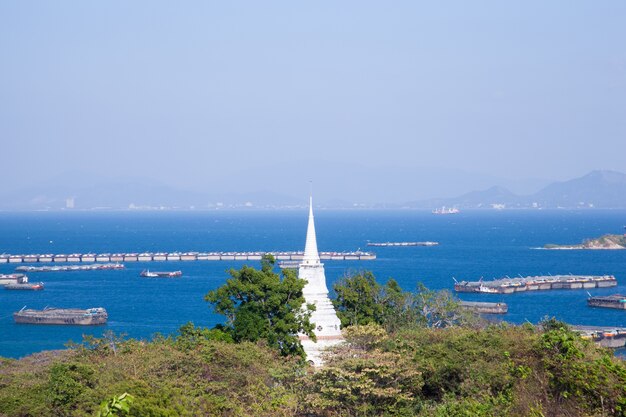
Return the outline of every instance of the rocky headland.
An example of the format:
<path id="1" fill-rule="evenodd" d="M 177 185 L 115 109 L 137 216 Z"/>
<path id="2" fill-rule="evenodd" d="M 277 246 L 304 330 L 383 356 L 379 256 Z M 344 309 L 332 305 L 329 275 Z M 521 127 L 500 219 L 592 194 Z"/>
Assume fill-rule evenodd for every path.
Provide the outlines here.
<path id="1" fill-rule="evenodd" d="M 608 234 L 600 237 L 584 240 L 581 244 L 569 245 L 546 244 L 543 249 L 560 250 L 615 250 L 626 249 L 626 235 L 620 235 Z"/>

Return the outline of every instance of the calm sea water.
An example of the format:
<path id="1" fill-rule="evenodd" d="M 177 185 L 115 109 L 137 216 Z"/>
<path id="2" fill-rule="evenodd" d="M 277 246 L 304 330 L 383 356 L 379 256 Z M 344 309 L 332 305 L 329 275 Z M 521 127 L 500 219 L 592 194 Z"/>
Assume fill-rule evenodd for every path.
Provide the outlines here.
<path id="1" fill-rule="evenodd" d="M 407 290 L 413 290 L 419 281 L 434 289 L 452 289 L 454 276 L 459 280 L 535 274 L 614 274 L 620 284 L 617 288 L 589 290 L 593 294 L 626 293 L 626 251 L 549 251 L 533 249 L 548 243 L 577 243 L 586 238 L 608 233 L 621 233 L 626 222 L 626 211 L 468 211 L 452 216 L 438 216 L 418 211 L 319 211 L 315 214 L 319 249 L 336 251 L 366 249 L 366 241 L 439 241 L 438 247 L 375 248 L 378 258 L 373 261 L 325 261 L 328 285 L 347 273 L 363 269 L 372 270 L 381 282 L 392 276 Z M 63 348 L 67 340 L 80 341 L 83 334 L 99 335 L 106 329 L 138 338 L 148 338 L 157 332 L 171 334 L 188 321 L 204 326 L 212 326 L 222 320 L 203 299 L 204 295 L 224 282 L 229 268 L 240 268 L 245 262 L 200 261 L 194 262 L 130 263 L 121 271 L 30 273 L 31 281 L 44 281 L 47 289 L 37 292 L 0 290 L 0 356 L 19 357 L 42 350 Z M 240 251 L 303 250 L 308 211 L 297 211 L 147 212 L 0 213 L 0 253 L 38 253 L 180 251 Z M 514 323 L 535 322 L 548 315 L 576 324 L 626 326 L 626 311 L 587 308 L 585 290 L 559 290 L 505 295 L 462 294 L 461 298 L 467 300 L 504 301 L 510 305 L 505 319 Z M 11 314 L 24 306 L 39 309 L 49 306 L 68 308 L 105 307 L 110 315 L 108 325 L 96 327 L 14 325 Z M 145 268 L 161 270 L 183 269 L 183 279 L 141 279 L 138 274 Z M 16 265 L 2 264 L 0 273 L 11 273 Z"/>

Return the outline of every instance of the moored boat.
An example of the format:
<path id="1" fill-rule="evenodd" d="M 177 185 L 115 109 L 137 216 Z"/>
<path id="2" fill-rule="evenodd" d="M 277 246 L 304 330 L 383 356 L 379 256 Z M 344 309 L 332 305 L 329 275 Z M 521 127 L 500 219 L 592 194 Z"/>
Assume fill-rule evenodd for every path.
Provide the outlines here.
<path id="1" fill-rule="evenodd" d="M 5 283 L 4 288 L 8 290 L 43 290 L 44 286 L 43 282 L 34 283 L 24 282 L 22 283 L 16 283 L 6 284 Z"/>
<path id="2" fill-rule="evenodd" d="M 155 278 L 159 277 L 166 278 L 170 278 L 181 277 L 182 275 L 182 271 L 178 270 L 179 271 L 153 271 L 145 270 L 140 273 L 140 277 Z"/>
<path id="3" fill-rule="evenodd" d="M 506 303 L 480 302 L 460 301 L 460 307 L 474 311 L 478 313 L 489 314 L 506 314 L 508 311 L 508 307 Z"/>
<path id="4" fill-rule="evenodd" d="M 454 207 L 450 208 L 446 208 L 444 205 L 443 207 L 436 209 L 435 209 L 431 212 L 434 214 L 442 215 L 449 214 L 457 214 L 461 211 L 458 208 Z"/>
<path id="5" fill-rule="evenodd" d="M 15 273 L 11 274 L 0 274 L 0 285 L 12 284 L 19 283 L 24 283 L 28 282 L 28 278 L 26 275 L 19 273 Z"/>
<path id="6" fill-rule="evenodd" d="M 626 296 L 619 294 L 613 294 L 615 295 L 603 296 L 596 296 L 594 297 L 590 296 L 587 301 L 588 306 L 593 307 L 599 307 L 606 308 L 619 309 L 626 310 Z"/>

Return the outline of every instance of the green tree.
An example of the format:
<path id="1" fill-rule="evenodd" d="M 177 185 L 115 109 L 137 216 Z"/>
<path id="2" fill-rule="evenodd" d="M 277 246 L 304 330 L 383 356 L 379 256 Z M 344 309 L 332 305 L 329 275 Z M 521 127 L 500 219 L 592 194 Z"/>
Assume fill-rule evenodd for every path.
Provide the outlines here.
<path id="1" fill-rule="evenodd" d="M 227 317 L 226 329 L 231 333 L 236 342 L 265 340 L 269 346 L 279 349 L 283 355 L 304 355 L 303 350 L 298 338 L 298 333 L 305 334 L 314 339 L 313 326 L 309 320 L 315 306 L 309 305 L 303 306 L 305 301 L 302 290 L 307 281 L 298 278 L 293 270 L 283 270 L 282 277 L 274 272 L 275 259 L 270 255 L 265 255 L 262 260 L 260 270 L 246 266 L 238 270 L 231 269 L 229 273 L 231 277 L 224 286 L 209 292 L 204 299 L 212 304 L 215 311 Z"/>
<path id="2" fill-rule="evenodd" d="M 344 333 L 348 343 L 340 348 L 324 367 L 310 376 L 310 383 L 306 390 L 310 393 L 305 400 L 314 408 L 323 410 L 319 415 L 344 415 L 367 416 L 393 415 L 408 416 L 417 414 L 419 398 L 423 384 L 422 372 L 416 368 L 410 356 L 399 353 L 381 349 L 380 346 L 388 342 L 386 331 L 376 323 L 362 326 L 357 325 L 348 327 Z"/>
<path id="3" fill-rule="evenodd" d="M 419 313 L 418 319 L 421 324 L 427 327 L 442 328 L 455 325 L 471 324 L 477 316 L 469 311 L 461 309 L 459 301 L 448 290 L 436 291 L 431 290 L 419 283 L 417 289 L 415 307 Z"/>
<path id="4" fill-rule="evenodd" d="M 345 276 L 334 284 L 333 288 L 337 296 L 332 300 L 343 328 L 354 325 L 366 325 L 372 323 L 381 324 L 383 319 L 383 307 L 381 301 L 381 286 L 377 282 L 373 274 L 369 271 L 365 271 L 354 275 Z"/>
<path id="5" fill-rule="evenodd" d="M 382 289 L 381 299 L 383 312 L 382 316 L 382 320 L 379 324 L 383 325 L 387 331 L 391 332 L 403 327 L 415 325 L 419 323 L 420 315 L 417 306 L 417 300 L 415 294 L 404 291 L 394 279 L 390 278 Z"/>
<path id="6" fill-rule="evenodd" d="M 221 325 L 218 325 L 211 329 L 200 327 L 195 327 L 192 322 L 189 322 L 179 328 L 179 336 L 176 337 L 176 343 L 179 347 L 187 349 L 195 347 L 199 345 L 205 345 L 212 341 L 220 341 L 233 344 L 234 340 L 230 330 L 225 328 Z"/>
<path id="7" fill-rule="evenodd" d="M 461 324 L 471 324 L 475 315 L 460 308 L 458 300 L 448 291 L 433 291 L 426 288 L 423 284 L 418 284 L 416 293 L 403 291 L 397 282 L 391 277 L 383 287 L 378 283 L 372 273 L 367 270 L 358 274 L 345 277 L 336 282 L 333 287 L 337 297 L 332 301 L 343 326 L 378 324 L 384 327 L 389 332 L 408 326 L 444 327 Z"/>
<path id="8" fill-rule="evenodd" d="M 93 388 L 93 381 L 94 371 L 89 367 L 80 363 L 56 363 L 51 367 L 48 385 L 48 401 L 50 401 L 53 408 L 59 416 L 71 414 L 71 410 L 74 406 L 80 396 L 89 388 Z"/>

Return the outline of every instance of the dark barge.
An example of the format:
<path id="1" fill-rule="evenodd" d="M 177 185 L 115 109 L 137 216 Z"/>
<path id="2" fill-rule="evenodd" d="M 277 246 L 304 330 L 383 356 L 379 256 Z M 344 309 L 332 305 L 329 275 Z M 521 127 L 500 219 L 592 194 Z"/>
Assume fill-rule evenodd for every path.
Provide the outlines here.
<path id="1" fill-rule="evenodd" d="M 594 297 L 590 296 L 587 300 L 588 306 L 593 307 L 609 308 L 626 310 L 626 296 L 618 294 L 606 296 L 596 296 Z"/>
<path id="2" fill-rule="evenodd" d="M 479 302 L 461 301 L 460 304 L 461 307 L 478 313 L 485 314 L 506 314 L 508 311 L 508 305 L 505 303 Z"/>
<path id="3" fill-rule="evenodd" d="M 626 328 L 597 326 L 573 325 L 570 327 L 576 332 L 580 333 L 583 338 L 592 341 L 601 346 L 609 348 L 623 348 L 626 344 Z"/>
<path id="4" fill-rule="evenodd" d="M 23 309 L 13 314 L 15 322 L 19 324 L 34 324 L 57 325 L 101 325 L 106 323 L 108 319 L 107 311 L 103 308 L 99 307 L 98 308 L 80 309 L 69 309 L 47 308 L 43 310 Z"/>
<path id="5" fill-rule="evenodd" d="M 6 290 L 31 290 L 35 291 L 44 289 L 44 283 L 42 282 L 33 283 L 25 282 L 21 282 L 23 283 L 19 283 L 5 284 L 4 287 Z"/>

